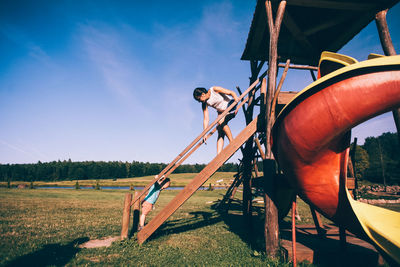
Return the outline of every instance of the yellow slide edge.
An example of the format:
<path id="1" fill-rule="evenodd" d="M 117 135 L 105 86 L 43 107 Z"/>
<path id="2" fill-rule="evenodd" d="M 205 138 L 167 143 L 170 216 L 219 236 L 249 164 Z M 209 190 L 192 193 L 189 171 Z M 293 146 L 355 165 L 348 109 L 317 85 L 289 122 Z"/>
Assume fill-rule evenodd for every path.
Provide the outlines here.
<path id="1" fill-rule="evenodd" d="M 400 265 L 400 212 L 397 212 L 376 206 L 356 201 L 353 199 L 346 188 L 347 196 L 351 206 L 364 231 L 371 240 L 383 251 L 392 258 Z"/>

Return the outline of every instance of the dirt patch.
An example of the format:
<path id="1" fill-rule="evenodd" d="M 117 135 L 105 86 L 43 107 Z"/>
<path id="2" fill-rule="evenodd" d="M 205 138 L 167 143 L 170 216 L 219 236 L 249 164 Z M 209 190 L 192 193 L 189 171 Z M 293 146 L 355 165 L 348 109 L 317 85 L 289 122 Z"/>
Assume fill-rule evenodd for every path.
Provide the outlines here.
<path id="1" fill-rule="evenodd" d="M 92 248 L 105 247 L 109 247 L 115 241 L 120 240 L 120 237 L 118 236 L 114 237 L 107 237 L 100 239 L 95 240 L 91 240 L 87 242 L 80 245 L 79 247 L 82 248 Z"/>

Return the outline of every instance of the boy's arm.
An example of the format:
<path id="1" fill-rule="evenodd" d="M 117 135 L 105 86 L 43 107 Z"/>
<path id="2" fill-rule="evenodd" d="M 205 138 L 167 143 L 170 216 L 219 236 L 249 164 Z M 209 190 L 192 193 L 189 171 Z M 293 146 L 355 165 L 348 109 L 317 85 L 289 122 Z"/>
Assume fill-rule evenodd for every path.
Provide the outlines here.
<path id="1" fill-rule="evenodd" d="M 202 107 L 203 113 L 203 129 L 206 129 L 208 127 L 209 121 L 209 116 L 208 107 L 207 105 L 203 103 Z M 207 138 L 207 136 L 206 134 L 203 138 L 203 142 L 205 143 Z"/>
<path id="2" fill-rule="evenodd" d="M 214 91 L 218 93 L 221 93 L 227 95 L 231 95 L 236 102 L 238 102 L 238 98 L 239 99 L 235 92 L 232 91 L 224 88 L 222 87 L 217 86 L 213 86 Z"/>

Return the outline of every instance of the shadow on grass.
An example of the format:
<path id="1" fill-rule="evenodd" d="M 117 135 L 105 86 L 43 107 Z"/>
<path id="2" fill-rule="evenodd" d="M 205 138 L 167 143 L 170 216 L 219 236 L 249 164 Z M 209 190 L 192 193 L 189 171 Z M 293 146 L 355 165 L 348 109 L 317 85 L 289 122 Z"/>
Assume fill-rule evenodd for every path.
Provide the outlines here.
<path id="1" fill-rule="evenodd" d="M 264 233 L 263 235 L 264 227 L 263 228 L 264 222 L 260 216 L 253 216 L 252 223 L 253 227 L 249 228 L 244 227 L 245 224 L 243 220 L 241 202 L 232 202 L 229 209 L 229 213 L 217 208 L 215 203 L 211 208 L 215 211 L 209 212 L 201 211 L 191 212 L 187 213 L 192 216 L 174 220 L 170 220 L 163 224 L 148 240 L 152 240 L 171 234 L 177 234 L 196 229 L 216 224 L 222 221 L 227 225 L 226 228 L 237 235 L 254 250 L 261 251 L 265 250 Z M 260 212 L 257 207 L 253 207 L 253 212 Z"/>
<path id="2" fill-rule="evenodd" d="M 77 246 L 89 240 L 90 239 L 87 237 L 76 239 L 69 243 L 65 245 L 56 244 L 52 244 L 44 245 L 41 249 L 26 255 L 20 257 L 6 264 L 5 266 L 65 266 L 75 255 L 75 254 L 81 249 Z"/>
<path id="3" fill-rule="evenodd" d="M 252 216 L 251 219 L 251 227 L 247 226 L 245 220 L 244 222 L 242 203 L 241 201 L 232 201 L 229 206 L 229 210 L 224 209 L 224 206 L 218 209 L 216 203 L 212 208 L 216 210 L 221 218 L 227 226 L 229 231 L 233 232 L 241 238 L 243 242 L 247 243 L 249 247 L 253 250 L 258 251 L 265 251 L 264 232 L 264 223 L 263 216 L 259 216 L 262 213 L 264 213 L 259 207 L 253 206 L 253 212 L 258 214 L 258 216 Z"/>
<path id="4" fill-rule="evenodd" d="M 161 226 L 149 239 L 150 240 L 158 238 L 165 235 L 182 233 L 188 231 L 193 230 L 215 224 L 222 221 L 222 218 L 215 212 L 211 212 L 197 211 L 195 212 L 191 212 L 187 213 L 192 217 L 173 220 L 168 221 Z"/>

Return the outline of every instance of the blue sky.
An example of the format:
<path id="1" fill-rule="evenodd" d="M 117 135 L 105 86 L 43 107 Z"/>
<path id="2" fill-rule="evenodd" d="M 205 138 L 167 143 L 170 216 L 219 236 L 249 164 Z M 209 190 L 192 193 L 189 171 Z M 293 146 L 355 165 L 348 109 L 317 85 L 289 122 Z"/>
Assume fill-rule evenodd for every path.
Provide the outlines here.
<path id="1" fill-rule="evenodd" d="M 256 2 L 235 0 L 217 1 L 157 1 L 83 1 L 1 0 L 0 8 L 0 163 L 29 163 L 59 160 L 132 161 L 169 162 L 191 142 L 202 130 L 202 114 L 200 105 L 192 99 L 193 88 L 200 86 L 208 87 L 218 85 L 234 90 L 235 86 L 247 88 L 250 71 L 249 62 L 239 60 L 246 41 Z M 370 52 L 382 53 L 375 24 L 371 24 L 339 52 L 364 60 Z M 358 137 L 361 144 L 366 136 L 375 136 L 387 131 L 396 132 L 390 112 L 356 127 L 352 134 Z M 290 70 L 283 89 L 299 91 L 311 81 L 308 72 Z M 388 22 L 396 50 L 400 52 L 400 7 L 398 3 L 388 14 Z M 215 156 L 215 136 L 189 159 L 188 163 L 207 163 Z M 236 136 L 244 126 L 244 120 L 242 114 L 230 125 Z M 230 161 L 236 162 L 240 155 L 240 151 Z"/>

